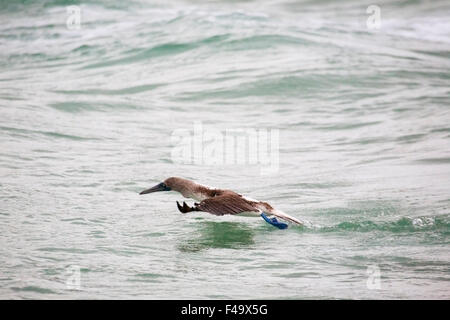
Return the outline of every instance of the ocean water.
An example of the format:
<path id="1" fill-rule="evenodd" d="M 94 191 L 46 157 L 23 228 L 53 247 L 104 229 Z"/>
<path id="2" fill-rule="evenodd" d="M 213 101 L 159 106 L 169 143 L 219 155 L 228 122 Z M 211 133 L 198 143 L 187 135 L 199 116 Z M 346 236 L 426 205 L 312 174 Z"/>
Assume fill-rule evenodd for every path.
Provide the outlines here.
<path id="1" fill-rule="evenodd" d="M 450 3 L 446 1 L 267 1 L 0 1 L 0 299 L 330 299 L 450 299 Z M 181 176 L 208 185 L 230 189 L 264 201 L 305 222 L 305 226 L 279 230 L 256 218 L 178 213 L 175 202 L 183 197 L 169 191 L 141 196 L 137 193 L 171 176 Z M 274 138 L 267 153 L 258 154 L 257 161 L 211 163 L 203 159 L 174 157 L 184 138 L 193 143 L 198 128 L 224 136 L 228 131 L 253 130 Z M 372 20 L 378 8 L 380 19 Z"/>

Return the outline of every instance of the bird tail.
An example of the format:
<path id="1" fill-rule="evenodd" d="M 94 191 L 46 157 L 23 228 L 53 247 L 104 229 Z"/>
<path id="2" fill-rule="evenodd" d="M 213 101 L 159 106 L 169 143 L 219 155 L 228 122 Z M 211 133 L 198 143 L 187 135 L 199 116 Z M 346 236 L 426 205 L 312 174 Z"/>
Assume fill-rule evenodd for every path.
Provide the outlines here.
<path id="1" fill-rule="evenodd" d="M 304 225 L 301 221 L 279 210 L 275 209 L 272 209 L 267 212 L 268 213 L 274 216 L 292 223 L 299 225 Z"/>

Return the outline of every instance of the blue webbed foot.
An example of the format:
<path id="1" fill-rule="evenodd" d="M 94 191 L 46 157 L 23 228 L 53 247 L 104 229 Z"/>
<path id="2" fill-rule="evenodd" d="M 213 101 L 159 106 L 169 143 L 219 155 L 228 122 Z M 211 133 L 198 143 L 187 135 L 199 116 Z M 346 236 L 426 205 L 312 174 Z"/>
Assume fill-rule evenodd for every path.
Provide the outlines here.
<path id="1" fill-rule="evenodd" d="M 288 225 L 285 223 L 280 222 L 275 218 L 268 218 L 263 211 L 260 216 L 268 223 L 280 229 L 284 229 L 288 228 Z"/>

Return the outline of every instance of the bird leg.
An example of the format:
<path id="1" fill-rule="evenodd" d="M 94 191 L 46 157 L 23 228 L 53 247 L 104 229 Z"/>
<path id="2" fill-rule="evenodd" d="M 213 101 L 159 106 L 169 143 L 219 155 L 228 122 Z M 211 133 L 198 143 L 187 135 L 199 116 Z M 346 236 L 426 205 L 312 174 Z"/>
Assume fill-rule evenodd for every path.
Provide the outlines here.
<path id="1" fill-rule="evenodd" d="M 198 211 L 198 210 L 195 206 L 193 207 L 188 206 L 185 202 L 183 202 L 183 206 L 180 205 L 178 201 L 177 202 L 177 206 L 179 210 L 181 213 L 185 213 L 194 211 Z M 196 202 L 194 205 L 198 205 Z"/>

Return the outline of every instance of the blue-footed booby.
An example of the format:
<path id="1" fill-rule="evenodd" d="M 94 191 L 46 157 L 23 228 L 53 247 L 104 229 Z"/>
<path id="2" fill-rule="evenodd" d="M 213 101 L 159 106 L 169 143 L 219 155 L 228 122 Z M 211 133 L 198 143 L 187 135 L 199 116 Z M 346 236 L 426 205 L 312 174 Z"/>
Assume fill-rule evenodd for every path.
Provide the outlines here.
<path id="1" fill-rule="evenodd" d="M 160 191 L 175 191 L 180 193 L 186 198 L 190 198 L 198 201 L 191 207 L 184 202 L 182 206 L 177 200 L 177 206 L 180 212 L 185 213 L 195 211 L 207 212 L 212 214 L 221 216 L 226 214 L 245 216 L 261 216 L 266 222 L 279 228 L 284 229 L 288 227 L 287 223 L 279 222 L 276 218 L 298 225 L 304 225 L 299 220 L 281 211 L 274 208 L 266 202 L 256 200 L 248 198 L 231 190 L 212 188 L 199 184 L 189 180 L 177 177 L 170 177 L 155 186 L 140 192 L 141 195 Z"/>

